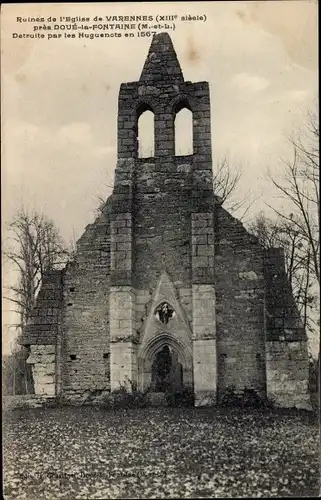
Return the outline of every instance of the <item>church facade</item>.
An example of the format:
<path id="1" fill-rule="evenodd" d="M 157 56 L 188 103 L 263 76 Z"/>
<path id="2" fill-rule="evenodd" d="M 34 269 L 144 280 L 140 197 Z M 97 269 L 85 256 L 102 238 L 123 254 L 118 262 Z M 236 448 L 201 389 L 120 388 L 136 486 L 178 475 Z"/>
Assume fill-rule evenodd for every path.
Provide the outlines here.
<path id="1" fill-rule="evenodd" d="M 76 256 L 64 269 L 47 273 L 21 342 L 30 348 L 29 362 L 32 366 L 36 394 L 51 397 L 58 396 L 73 403 L 82 403 L 91 394 L 104 394 L 124 386 L 157 392 L 185 387 L 193 388 L 197 407 L 215 403 L 218 394 L 233 386 L 239 391 L 250 388 L 273 399 L 278 406 L 307 408 L 309 404 L 307 338 L 286 277 L 281 249 L 265 251 L 251 234 L 223 208 L 213 191 L 210 103 L 209 83 L 185 81 L 169 35 L 162 33 L 154 36 L 139 81 L 121 84 L 118 105 L 118 153 L 113 192 L 97 220 L 88 226 L 77 244 Z M 190 109 L 193 117 L 193 155 L 175 156 L 175 117 L 184 108 Z M 138 119 L 147 109 L 154 114 L 155 151 L 151 158 L 138 158 Z"/>

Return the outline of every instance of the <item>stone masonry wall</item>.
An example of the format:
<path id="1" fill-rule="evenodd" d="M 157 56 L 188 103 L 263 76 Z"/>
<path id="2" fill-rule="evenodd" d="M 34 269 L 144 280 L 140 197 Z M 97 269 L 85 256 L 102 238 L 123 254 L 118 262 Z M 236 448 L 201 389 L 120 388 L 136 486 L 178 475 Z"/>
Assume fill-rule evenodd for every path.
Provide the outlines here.
<path id="1" fill-rule="evenodd" d="M 134 266 L 135 286 L 139 289 L 153 289 L 165 266 L 176 287 L 183 288 L 191 286 L 191 224 L 190 220 L 191 210 L 190 194 L 192 162 L 191 157 L 183 158 L 178 157 L 167 160 L 151 159 L 149 161 L 137 160 L 136 172 L 135 211 L 134 226 L 135 265 Z"/>
<path id="2" fill-rule="evenodd" d="M 217 206 L 215 210 L 215 274 L 216 308 L 217 349 L 218 361 L 218 390 L 220 391 L 229 386 L 235 386 L 238 391 L 250 387 L 264 394 L 266 385 L 265 374 L 265 342 L 263 252 L 255 237 L 249 235 L 240 222 L 229 214 L 221 207 Z"/>
<path id="3" fill-rule="evenodd" d="M 19 341 L 23 345 L 30 346 L 30 353 L 26 363 L 32 366 L 33 383 L 35 395 L 41 397 L 54 397 L 59 391 L 59 370 L 58 341 L 62 327 L 63 307 L 63 286 L 64 270 L 52 270 L 47 272 L 43 278 L 42 286 L 37 297 L 35 306 L 32 311 L 28 322 Z"/>
<path id="4" fill-rule="evenodd" d="M 217 359 L 216 336 L 216 297 L 214 284 L 214 223 L 213 210 L 206 212 L 198 212 L 192 214 L 192 247 L 193 309 L 193 357 L 195 405 L 200 406 L 212 405 L 215 401 L 217 394 Z M 196 199 L 198 204 L 199 198 L 204 198 L 204 193 L 201 191 Z M 210 207 L 214 197 L 210 193 L 208 202 Z"/>
<path id="5" fill-rule="evenodd" d="M 65 309 L 63 335 L 61 348 L 62 356 L 62 373 L 63 395 L 65 399 L 72 400 L 82 399 L 87 392 L 109 390 L 110 386 L 110 357 L 109 334 L 109 298 L 110 276 L 110 230 L 109 201 L 105 209 L 105 213 L 98 218 L 95 223 L 87 227 L 85 232 L 77 243 L 77 253 L 74 261 L 68 265 L 65 273 L 64 294 Z"/>
<path id="6" fill-rule="evenodd" d="M 56 393 L 56 345 L 32 345 L 30 349 L 30 354 L 27 360 L 27 364 L 31 364 L 35 393 L 38 396 L 55 397 Z"/>
<path id="7" fill-rule="evenodd" d="M 42 286 L 37 297 L 35 306 L 32 311 L 27 325 L 24 329 L 22 338 L 20 340 L 21 345 L 56 345 L 57 338 L 62 319 L 63 309 L 63 284 L 64 270 L 52 270 L 47 272 L 43 278 Z"/>
<path id="8" fill-rule="evenodd" d="M 196 406 L 209 405 L 219 392 L 232 385 L 237 389 L 252 388 L 273 398 L 282 406 L 308 407 L 307 383 L 308 379 L 307 339 L 278 253 L 273 249 L 265 255 L 256 238 L 218 204 L 213 193 L 211 140 L 210 95 L 208 82 L 185 82 L 171 39 L 167 33 L 158 33 L 153 38 L 139 81 L 121 84 L 118 103 L 117 161 L 114 190 L 102 213 L 93 224 L 89 225 L 77 244 L 76 256 L 63 271 L 53 271 L 46 276 L 22 339 L 21 343 L 31 347 L 28 363 L 32 364 L 36 395 L 50 397 L 56 395 L 73 402 L 84 402 L 89 394 L 102 394 L 139 379 L 140 371 L 149 370 L 158 346 L 171 342 L 183 357 L 189 386 L 193 381 Z M 175 116 L 185 107 L 193 114 L 193 155 L 181 157 L 175 156 Z M 140 116 L 148 110 L 154 113 L 154 158 L 138 159 L 139 132 L 138 125 Z M 154 312 L 159 300 L 170 301 L 177 314 L 176 319 L 166 328 L 155 323 Z"/>
<path id="9" fill-rule="evenodd" d="M 308 390 L 309 368 L 307 337 L 300 315 L 294 300 L 291 288 L 286 276 L 283 253 L 281 249 L 268 249 L 265 254 L 266 310 L 267 315 L 266 322 L 266 356 L 267 396 L 274 401 L 276 405 L 284 407 L 310 408 L 310 398 Z"/>
<path id="10" fill-rule="evenodd" d="M 122 386 L 126 386 L 128 390 L 131 390 L 132 384 L 137 382 L 137 368 L 135 339 L 136 333 L 135 326 L 135 291 L 130 287 L 121 286 L 110 288 L 110 325 L 111 359 L 111 391 L 118 389 Z"/>
<path id="11" fill-rule="evenodd" d="M 150 298 L 164 270 L 168 273 L 178 294 L 182 297 L 182 307 L 188 309 L 184 312 L 192 320 L 191 216 L 194 208 L 192 190 L 196 178 L 199 185 L 204 185 L 204 176 L 208 181 L 211 168 L 210 141 L 210 121 L 209 88 L 206 82 L 191 83 L 185 82 L 176 54 L 169 36 L 164 32 L 154 37 L 139 81 L 122 84 L 120 88 L 118 112 L 118 156 L 114 194 L 115 214 L 132 213 L 133 240 L 130 246 L 132 248 L 131 271 L 127 274 L 112 269 L 112 284 L 119 291 L 120 286 L 131 286 L 136 292 L 136 331 L 131 331 L 131 336 L 135 342 L 135 333 L 144 329 L 144 319 Z M 193 116 L 193 155 L 188 157 L 175 157 L 175 116 L 183 108 L 191 109 Z M 153 111 L 154 115 L 155 152 L 153 158 L 145 159 L 138 159 L 138 144 L 139 138 L 138 119 L 145 110 Z M 135 365 L 131 354 L 134 350 L 134 343 L 131 349 L 119 346 L 113 345 L 115 353 L 114 359 L 127 359 L 127 365 L 130 372 L 135 376 Z"/>
<path id="12" fill-rule="evenodd" d="M 309 372 L 307 342 L 303 341 L 297 342 L 272 341 L 266 344 L 267 387 L 267 396 L 274 402 L 276 406 L 285 407 L 294 407 L 304 409 L 310 409 L 311 407 L 308 385 Z"/>

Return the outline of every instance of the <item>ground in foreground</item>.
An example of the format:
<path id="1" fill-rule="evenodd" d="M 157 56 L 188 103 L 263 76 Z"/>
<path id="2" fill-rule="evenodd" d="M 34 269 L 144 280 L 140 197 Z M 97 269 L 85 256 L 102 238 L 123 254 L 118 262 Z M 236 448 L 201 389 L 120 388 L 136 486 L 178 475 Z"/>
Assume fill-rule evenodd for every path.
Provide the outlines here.
<path id="1" fill-rule="evenodd" d="M 319 444 L 317 419 L 306 412 L 269 412 L 237 410 L 163 408 L 109 411 L 104 409 L 63 407 L 47 409 L 21 410 L 6 413 L 3 429 L 4 441 L 4 495 L 6 499 L 32 499 L 167 498 L 242 497 L 317 496 L 319 492 Z"/>

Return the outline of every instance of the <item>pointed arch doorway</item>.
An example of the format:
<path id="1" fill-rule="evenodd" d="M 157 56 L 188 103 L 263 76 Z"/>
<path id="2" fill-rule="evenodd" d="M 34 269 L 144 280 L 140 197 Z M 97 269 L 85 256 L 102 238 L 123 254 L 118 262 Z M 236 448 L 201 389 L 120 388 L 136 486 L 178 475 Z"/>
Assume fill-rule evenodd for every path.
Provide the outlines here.
<path id="1" fill-rule="evenodd" d="M 158 333 L 147 342 L 142 344 L 138 352 L 138 377 L 140 390 L 148 390 L 155 393 L 157 385 L 157 391 L 165 392 L 165 387 L 170 387 L 174 388 L 182 384 L 185 387 L 193 387 L 193 369 L 192 346 L 187 342 L 185 342 L 169 333 L 169 332 Z"/>
<path id="2" fill-rule="evenodd" d="M 159 392 L 176 391 L 183 388 L 183 367 L 178 358 L 177 352 L 167 345 L 165 345 L 155 353 L 152 365 L 152 379 L 151 387 L 154 392 Z"/>

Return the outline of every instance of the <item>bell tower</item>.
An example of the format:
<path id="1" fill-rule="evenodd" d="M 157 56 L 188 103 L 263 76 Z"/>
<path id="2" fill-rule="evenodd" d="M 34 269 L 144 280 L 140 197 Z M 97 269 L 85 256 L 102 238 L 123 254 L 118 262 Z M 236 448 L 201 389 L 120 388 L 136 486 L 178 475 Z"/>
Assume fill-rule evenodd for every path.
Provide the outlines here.
<path id="1" fill-rule="evenodd" d="M 112 198 L 111 247 L 110 331 L 111 353 L 111 391 L 130 380 L 137 383 L 139 379 L 140 364 L 144 362 L 139 354 L 144 343 L 141 311 L 149 307 L 151 298 L 163 273 L 167 272 L 177 293 L 178 300 L 184 297 L 186 313 L 189 319 L 191 335 L 186 334 L 185 347 L 191 352 L 192 368 L 184 367 L 187 372 L 190 368 L 196 397 L 196 404 L 205 404 L 216 395 L 216 348 L 214 270 L 214 207 L 211 144 L 210 105 L 209 86 L 207 82 L 192 83 L 185 80 L 170 37 L 166 32 L 154 35 L 139 81 L 121 84 L 118 103 L 118 150 L 114 189 Z M 185 107 L 192 113 L 192 128 L 193 146 L 192 154 L 184 156 L 175 156 L 175 117 Z M 154 152 L 150 158 L 139 158 L 139 118 L 146 111 L 152 112 L 154 117 Z M 167 339 L 176 336 L 168 325 Z"/>

